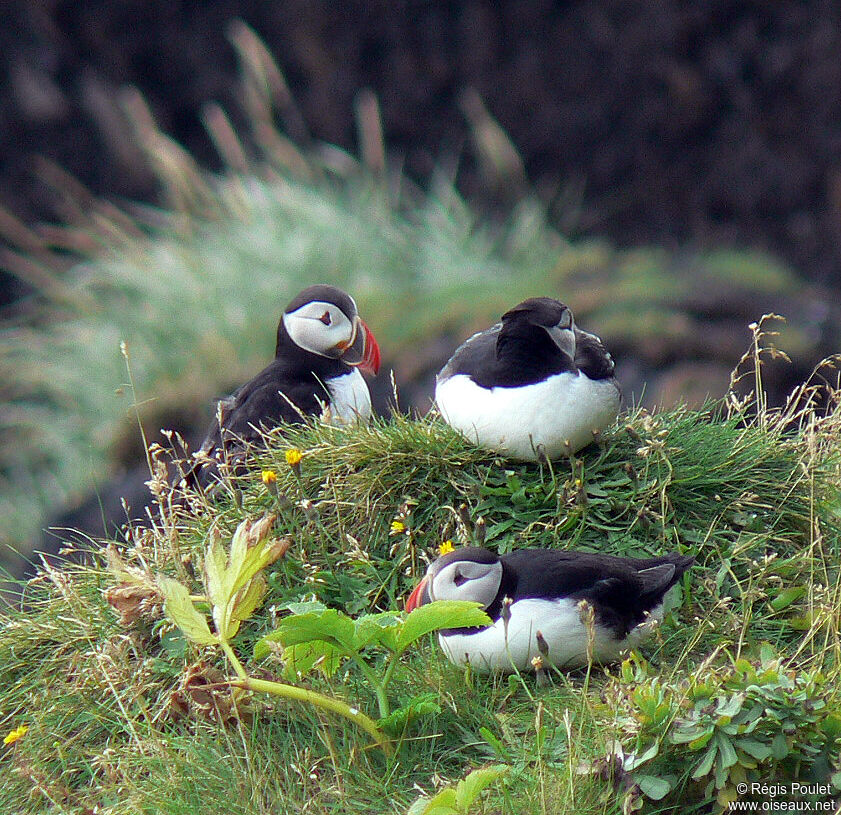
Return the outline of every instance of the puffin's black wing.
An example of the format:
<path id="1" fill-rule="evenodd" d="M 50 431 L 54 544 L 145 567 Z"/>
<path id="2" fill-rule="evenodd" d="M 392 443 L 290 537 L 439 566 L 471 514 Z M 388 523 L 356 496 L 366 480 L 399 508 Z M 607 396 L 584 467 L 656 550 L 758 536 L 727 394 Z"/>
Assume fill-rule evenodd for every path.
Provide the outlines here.
<path id="1" fill-rule="evenodd" d="M 574 330 L 576 346 L 574 365 L 589 378 L 595 380 L 612 377 L 614 373 L 614 362 L 599 338 L 595 335 L 583 331 L 576 327 Z"/>
<path id="2" fill-rule="evenodd" d="M 261 443 L 261 430 L 268 430 L 286 423 L 301 423 L 306 417 L 319 415 L 329 400 L 329 394 L 313 373 L 290 369 L 282 359 L 275 359 L 271 364 L 232 394 L 219 402 L 216 413 L 201 448 L 201 452 L 211 459 L 236 463 L 249 445 Z M 187 476 L 187 483 L 206 485 L 212 478 L 215 467 L 200 460 Z"/>
<path id="3" fill-rule="evenodd" d="M 473 335 L 458 347 L 450 359 L 438 375 L 437 379 L 440 382 L 458 374 L 468 375 L 476 381 L 487 379 L 489 375 L 494 369 L 496 361 L 495 352 L 497 338 L 503 323 L 498 323 L 492 327 Z"/>
<path id="4" fill-rule="evenodd" d="M 586 600 L 594 607 L 598 624 L 613 630 L 618 638 L 622 638 L 633 628 L 644 620 L 646 615 L 662 601 L 665 594 L 694 562 L 694 558 L 673 553 L 660 557 L 645 559 L 621 558 L 603 554 L 550 550 L 522 549 L 503 556 L 503 582 L 500 592 L 512 597 L 514 601 L 527 598 Z"/>

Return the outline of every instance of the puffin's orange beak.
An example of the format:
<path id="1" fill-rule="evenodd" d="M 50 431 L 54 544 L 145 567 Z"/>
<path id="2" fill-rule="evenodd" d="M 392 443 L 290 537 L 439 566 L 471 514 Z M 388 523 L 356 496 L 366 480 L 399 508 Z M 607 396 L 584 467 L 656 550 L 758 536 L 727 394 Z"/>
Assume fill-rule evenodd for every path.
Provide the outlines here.
<path id="1" fill-rule="evenodd" d="M 408 598 L 405 605 L 406 612 L 409 613 L 418 607 L 428 602 L 428 597 L 426 593 L 427 581 L 427 577 L 424 577 L 418 584 Z"/>
<path id="2" fill-rule="evenodd" d="M 361 318 L 357 316 L 354 321 L 354 335 L 352 340 L 342 352 L 341 357 L 347 364 L 357 367 L 362 371 L 371 375 L 376 375 L 380 366 L 380 350 L 377 342 L 373 334 Z"/>

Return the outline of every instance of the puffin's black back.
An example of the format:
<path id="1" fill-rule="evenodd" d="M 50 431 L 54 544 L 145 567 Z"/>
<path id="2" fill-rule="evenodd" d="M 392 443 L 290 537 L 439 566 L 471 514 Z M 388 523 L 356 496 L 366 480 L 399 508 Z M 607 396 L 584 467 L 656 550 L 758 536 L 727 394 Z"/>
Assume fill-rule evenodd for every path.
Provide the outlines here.
<path id="1" fill-rule="evenodd" d="M 530 598 L 586 600 L 594 606 L 597 623 L 614 631 L 617 638 L 621 638 L 646 618 L 645 614 L 662 602 L 664 596 L 694 561 L 693 557 L 672 553 L 659 557 L 645 559 L 621 558 L 603 554 L 539 549 L 520 549 L 501 557 L 503 575 L 498 596 L 487 612 L 493 618 L 498 617 L 503 597 L 508 596 L 514 601 Z M 674 565 L 674 572 L 665 580 L 648 581 L 638 572 L 665 564 Z"/>
<path id="2" fill-rule="evenodd" d="M 575 370 L 574 362 L 559 349 L 544 329 L 529 322 L 523 314 L 515 314 L 508 320 L 471 338 L 458 349 L 438 376 L 442 380 L 458 374 L 468 375 L 479 387 L 516 387 L 540 382 L 552 375 Z"/>

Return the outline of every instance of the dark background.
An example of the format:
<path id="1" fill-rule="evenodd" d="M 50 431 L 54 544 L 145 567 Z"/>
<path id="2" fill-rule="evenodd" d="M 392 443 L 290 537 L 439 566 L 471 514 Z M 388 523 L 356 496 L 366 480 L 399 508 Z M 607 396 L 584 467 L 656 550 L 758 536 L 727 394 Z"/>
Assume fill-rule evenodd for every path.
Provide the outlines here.
<path id="1" fill-rule="evenodd" d="M 353 106 L 358 90 L 369 86 L 380 100 L 388 149 L 422 182 L 443 155 L 462 155 L 458 184 L 470 199 L 498 205 L 464 147 L 469 135 L 462 94 L 473 87 L 521 152 L 530 184 L 547 199 L 558 197 L 560 226 L 570 233 L 606 235 L 620 246 L 646 243 L 753 246 L 774 251 L 811 281 L 837 285 L 841 280 L 841 9 L 836 0 L 789 1 L 585 0 L 581 2 L 345 2 L 213 0 L 207 3 L 146 0 L 0 3 L 0 202 L 28 222 L 56 217 L 49 190 L 33 178 L 34 155 L 49 156 L 100 195 L 155 200 L 155 182 L 132 143 L 117 101 L 119 87 L 132 83 L 144 94 L 161 126 L 209 167 L 218 161 L 200 122 L 201 105 L 216 99 L 240 122 L 235 53 L 225 35 L 231 19 L 242 18 L 262 37 L 281 66 L 302 115 L 293 139 L 328 141 L 357 150 Z M 25 293 L 24 285 L 5 276 L 0 300 Z"/>

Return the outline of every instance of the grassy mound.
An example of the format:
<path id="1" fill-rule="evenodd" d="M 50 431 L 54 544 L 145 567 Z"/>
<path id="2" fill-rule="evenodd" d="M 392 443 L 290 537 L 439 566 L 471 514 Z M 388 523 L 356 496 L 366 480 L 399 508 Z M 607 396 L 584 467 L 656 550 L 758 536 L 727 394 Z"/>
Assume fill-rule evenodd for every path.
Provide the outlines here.
<path id="1" fill-rule="evenodd" d="M 707 411 L 633 412 L 576 460 L 547 466 L 513 464 L 478 451 L 436 419 L 379 421 L 365 428 L 301 427 L 276 437 L 251 474 L 216 494 L 172 507 L 161 484 L 162 509 L 155 529 L 136 529 L 119 565 L 49 570 L 26 587 L 26 609 L 0 617 L 0 704 L 5 732 L 24 724 L 29 730 L 2 750 L 8 778 L 0 793 L 3 812 L 122 812 L 335 813 L 432 812 L 581 813 L 725 808 L 745 780 L 837 780 L 841 726 L 838 577 L 841 560 L 841 473 L 836 443 L 841 414 L 746 417 L 713 405 Z M 446 663 L 432 637 L 421 637 L 395 660 L 381 631 L 401 623 L 402 600 L 442 542 L 479 540 L 502 551 L 524 546 L 579 547 L 625 555 L 653 554 L 676 549 L 697 555 L 675 607 L 640 654 L 621 665 L 563 674 L 490 677 L 466 674 Z M 213 546 L 226 549 L 242 520 L 276 514 L 269 537 L 284 537 L 290 549 L 264 572 L 261 603 L 230 630 L 233 662 L 222 647 L 200 646 L 173 623 L 173 598 L 155 593 L 165 574 L 184 585 L 184 603 L 203 619 L 210 611 L 202 579 Z M 225 680 L 241 671 L 256 680 L 287 682 L 372 718 L 392 746 L 386 753 L 349 717 L 311 702 L 232 690 Z M 307 659 L 289 665 L 290 650 L 256 644 L 271 630 L 303 620 L 327 627 Z M 354 657 L 340 654 L 338 621 L 371 637 Z M 375 686 L 388 673 L 387 703 L 398 715 L 385 722 Z M 286 463 L 291 448 L 304 452 L 299 465 Z M 147 587 L 133 596 L 126 573 Z"/>

